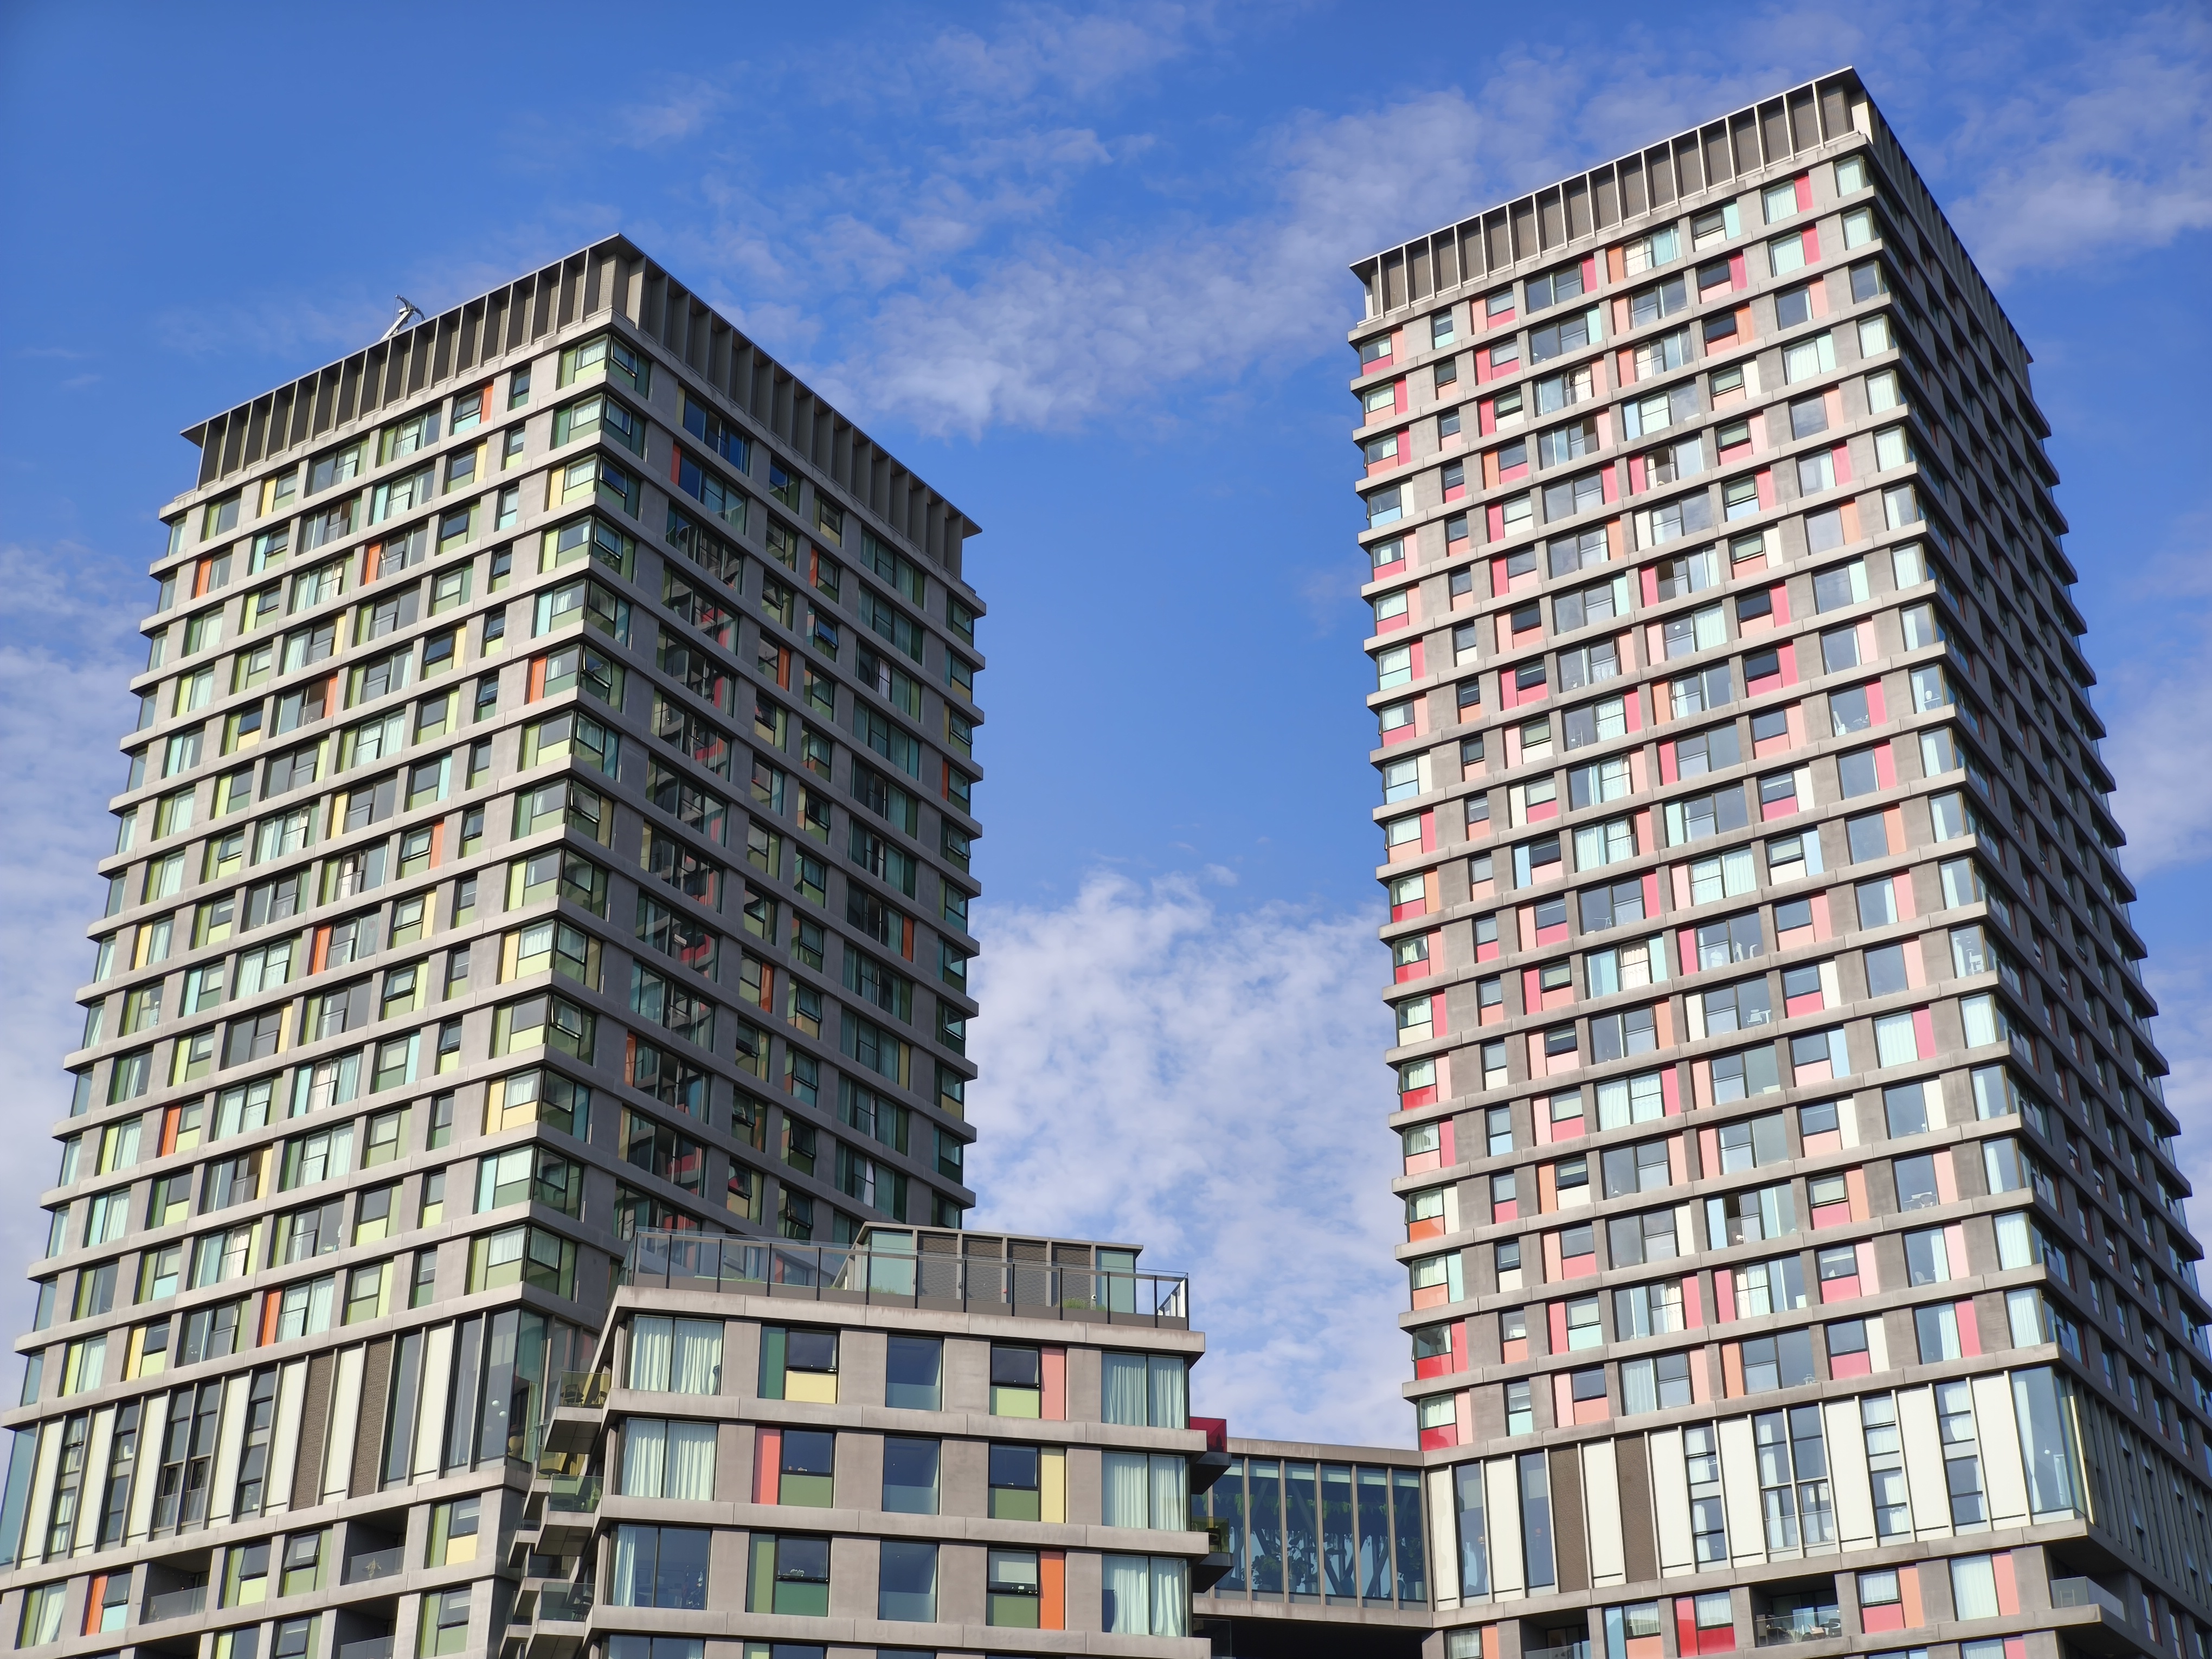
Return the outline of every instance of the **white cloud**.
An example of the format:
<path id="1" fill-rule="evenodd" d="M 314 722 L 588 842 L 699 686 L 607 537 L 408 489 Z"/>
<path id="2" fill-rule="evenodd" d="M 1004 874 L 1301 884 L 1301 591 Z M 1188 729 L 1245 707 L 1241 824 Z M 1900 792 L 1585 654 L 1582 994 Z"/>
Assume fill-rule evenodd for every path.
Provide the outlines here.
<path id="1" fill-rule="evenodd" d="M 2172 952 L 2154 956 L 2146 963 L 2145 983 L 2158 1000 L 2162 1011 L 2152 1026 L 2153 1037 L 2172 1068 L 2164 1084 L 2164 1101 L 2175 1114 L 2181 1129 L 2179 1159 L 2202 1206 L 2212 1188 L 2212 954 Z M 2201 1237 L 2203 1220 L 2202 1212 L 2196 1218 Z"/>
<path id="2" fill-rule="evenodd" d="M 1131 408 L 1166 382 L 1237 374 L 1257 362 L 1307 360 L 1341 331 L 1357 296 L 1344 264 L 1388 235 L 1437 222 L 1475 198 L 1485 155 L 1510 144 L 1460 92 L 1435 93 L 1364 115 L 1302 118 L 1272 141 L 1267 169 L 1276 205 L 1229 225 L 1188 216 L 1163 233 L 1118 244 L 1081 246 L 1042 236 L 987 264 L 971 282 L 940 274 L 887 297 L 860 338 L 866 346 L 819 372 L 832 400 L 891 410 L 927 430 L 977 432 L 995 423 L 1062 428 Z"/>
<path id="3" fill-rule="evenodd" d="M 2139 609 L 2142 648 L 2116 657 L 2096 699 L 2108 732 L 2101 750 L 2117 781 L 2112 809 L 2129 837 L 2123 866 L 2136 879 L 2212 858 L 2212 816 L 2206 813 L 2208 777 L 2212 777 L 2212 513 L 2197 509 L 2176 520 L 2166 551 L 2123 577 L 2128 599 Z"/>
<path id="4" fill-rule="evenodd" d="M 921 49 L 915 83 L 918 90 L 945 94 L 984 110 L 996 111 L 1048 98 L 1089 100 L 1182 57 L 1208 26 L 1212 6 L 1146 3 L 1088 11 L 1042 4 L 1007 8 L 1004 26 L 988 34 L 967 27 L 947 28 Z"/>
<path id="5" fill-rule="evenodd" d="M 618 106 L 613 113 L 622 142 L 637 148 L 653 148 L 688 139 L 705 129 L 732 100 L 731 94 L 720 86 L 698 76 L 676 76 L 654 97 Z"/>
<path id="6" fill-rule="evenodd" d="M 2112 809 L 2130 839 L 2122 858 L 2128 874 L 2136 879 L 2212 858 L 2212 815 L 2208 815 L 2208 778 L 2212 778 L 2212 617 L 2196 617 L 2185 644 L 2170 645 L 2153 664 L 2125 664 L 2117 672 L 2118 695 L 2101 711 L 2111 731 L 2102 751 L 2117 780 Z"/>
<path id="7" fill-rule="evenodd" d="M 1952 176 L 1975 181 L 1948 209 L 1983 270 L 1993 282 L 2034 268 L 2068 268 L 2168 245 L 2184 233 L 2212 228 L 2212 108 L 2204 90 L 2212 82 L 2212 14 L 2191 5 L 2141 16 L 2112 35 L 2107 14 L 2045 15 L 2033 37 L 2040 58 L 2031 73 L 2018 73 L 2019 40 L 1983 46 L 1976 54 L 1986 66 L 2014 70 L 1991 78 L 2007 88 L 2004 96 L 1984 99 L 1971 80 L 1959 89 L 1960 112 L 1939 152 Z"/>
<path id="8" fill-rule="evenodd" d="M 50 549 L 0 548 L 0 586 L 10 598 L 6 639 L 0 641 L 0 751 L 9 756 L 12 803 L 9 858 L 0 861 L 0 1072 L 13 1085 L 20 1153 L 0 1172 L 0 1259 L 31 1262 L 45 1253 L 44 1218 L 35 1199 L 53 1181 L 58 1154 L 45 1132 L 69 1107 L 58 1060 L 82 1024 L 70 994 L 89 975 L 93 956 L 84 930 L 98 915 L 104 885 L 94 873 L 96 860 L 112 849 L 113 828 L 104 809 L 125 772 L 116 743 L 131 724 L 126 679 L 143 663 L 143 646 L 112 601 L 114 582 L 86 548 L 64 544 Z"/>
<path id="9" fill-rule="evenodd" d="M 981 1202 L 970 1226 L 1139 1243 L 1145 1266 L 1190 1272 L 1194 1321 L 1207 1332 L 1211 1356 L 1199 1370 L 1194 1408 L 1229 1418 L 1237 1435 L 1389 1444 L 1411 1442 L 1411 1412 L 1396 1390 L 1411 1362 L 1395 1321 L 1407 1291 L 1394 1257 L 1392 1098 L 1381 1056 L 1390 1034 L 1377 991 L 1384 962 L 1370 921 L 1270 906 L 1232 916 L 1217 912 L 1197 878 L 1170 878 L 1148 888 L 1102 872 L 1062 908 L 989 908 L 977 984 L 985 1014 L 974 1024 L 980 1077 L 970 1109 L 981 1134 L 969 1167 Z"/>

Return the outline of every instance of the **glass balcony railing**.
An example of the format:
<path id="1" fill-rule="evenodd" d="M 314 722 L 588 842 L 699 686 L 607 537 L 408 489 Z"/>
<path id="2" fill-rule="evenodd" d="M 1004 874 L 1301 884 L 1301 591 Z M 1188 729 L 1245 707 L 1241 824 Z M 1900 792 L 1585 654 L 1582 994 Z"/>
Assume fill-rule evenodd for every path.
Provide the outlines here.
<path id="1" fill-rule="evenodd" d="M 148 1622 L 191 1616 L 204 1611 L 207 1604 L 208 1590 L 206 1586 L 201 1585 L 159 1593 L 148 1598 L 144 1617 Z"/>
<path id="2" fill-rule="evenodd" d="M 588 1408 L 604 1406 L 608 1396 L 611 1379 L 606 1371 L 596 1370 L 587 1372 L 568 1371 L 562 1373 L 558 1389 L 557 1403 L 560 1407 Z"/>
<path id="3" fill-rule="evenodd" d="M 378 1580 L 398 1575 L 404 1570 L 404 1547 L 394 1546 L 382 1550 L 359 1553 L 347 1558 L 343 1583 L 352 1584 Z"/>
<path id="4" fill-rule="evenodd" d="M 641 1231 L 632 1240 L 623 1270 L 624 1283 L 694 1291 L 897 1306 L 927 1306 L 962 1311 L 990 1311 L 1018 1316 L 1188 1328 L 1188 1281 L 1185 1274 L 758 1241 L 691 1232 Z"/>
<path id="5" fill-rule="evenodd" d="M 580 1624 L 587 1621 L 594 1604 L 593 1590 L 586 1585 L 550 1586 L 538 1593 L 537 1619 L 540 1624 Z"/>
<path id="6" fill-rule="evenodd" d="M 1762 1647 L 1822 1640 L 1840 1637 L 1844 1631 L 1838 1607 L 1821 1606 L 1755 1615 L 1753 1621 L 1754 1644 Z"/>
<path id="7" fill-rule="evenodd" d="M 2127 1615 L 2124 1604 L 2118 1595 L 2089 1577 L 2079 1576 L 2051 1579 L 2049 1585 L 2051 1605 L 2056 1607 L 2099 1607 L 2124 1622 Z"/>
<path id="8" fill-rule="evenodd" d="M 336 1650 L 336 1659 L 392 1659 L 393 1650 L 393 1637 L 387 1635 L 366 1638 L 340 1644 Z"/>
<path id="9" fill-rule="evenodd" d="M 595 1513 L 599 1506 L 603 1491 L 603 1478 L 599 1476 L 553 1476 L 544 1481 L 547 1492 L 546 1510 L 547 1514 L 587 1515 Z"/>
<path id="10" fill-rule="evenodd" d="M 1523 1659 L 1589 1659 L 1590 1645 L 1586 1640 L 1534 1650 L 1524 1650 Z"/>

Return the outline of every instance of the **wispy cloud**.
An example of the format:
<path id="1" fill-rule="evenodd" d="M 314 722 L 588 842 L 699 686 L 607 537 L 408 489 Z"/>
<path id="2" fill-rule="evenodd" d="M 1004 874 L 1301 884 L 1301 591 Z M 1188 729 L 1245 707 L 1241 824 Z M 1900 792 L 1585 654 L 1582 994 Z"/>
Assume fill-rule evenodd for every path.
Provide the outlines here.
<path id="1" fill-rule="evenodd" d="M 11 819 L 8 859 L 0 861 L 0 1074 L 10 1081 L 23 1154 L 0 1165 L 0 1259 L 31 1261 L 44 1252 L 43 1215 L 34 1202 L 56 1172 L 44 1127 L 66 1114 L 69 1097 L 57 1061 L 82 1024 L 70 995 L 92 967 L 83 930 L 99 913 L 100 888 L 94 866 L 112 848 L 113 826 L 104 808 L 125 776 L 116 738 L 131 726 L 125 680 L 143 662 L 143 644 L 107 598 L 120 584 L 91 550 L 70 544 L 37 548 L 0 546 L 0 587 L 10 595 L 6 621 L 0 631 L 0 751 L 8 755 L 12 798 L 23 807 Z"/>
<path id="2" fill-rule="evenodd" d="M 675 76 L 649 98 L 618 106 L 613 114 L 621 141 L 643 149 L 675 143 L 699 134 L 733 102 L 733 96 L 725 85 L 697 76 Z"/>
<path id="3" fill-rule="evenodd" d="M 1198 878 L 1166 879 L 1148 888 L 1102 872 L 1061 908 L 991 908 L 984 918 L 974 1113 L 981 1134 L 969 1170 L 983 1202 L 969 1224 L 1138 1243 L 1148 1265 L 1191 1273 L 1195 1321 L 1207 1330 L 1211 1356 L 1198 1375 L 1197 1405 L 1245 1435 L 1402 1444 L 1411 1438 L 1411 1414 L 1397 1390 L 1404 1278 L 1395 1264 L 1388 1077 L 1379 1060 L 1390 1033 L 1376 991 L 1383 961 L 1370 921 L 1267 906 L 1232 916 L 1218 911 Z"/>
<path id="4" fill-rule="evenodd" d="M 367 343 L 376 339 L 391 320 L 391 301 L 374 301 L 364 295 L 335 304 L 278 295 L 216 306 L 170 307 L 155 313 L 151 325 L 158 343 L 195 358 L 245 349 L 267 356 L 306 358 Z"/>
<path id="5" fill-rule="evenodd" d="M 1345 260 L 1398 225 L 1437 222 L 1471 197 L 1485 155 L 1512 145 L 1462 94 L 1448 91 L 1358 116 L 1301 118 L 1270 140 L 1259 186 L 1272 200 L 1267 211 L 1220 224 L 1186 212 L 1165 231 L 1127 240 L 1084 245 L 1040 234 L 968 277 L 943 272 L 884 298 L 854 350 L 820 371 L 830 395 L 895 412 L 927 430 L 975 433 L 999 423 L 1061 429 L 1131 409 L 1164 384 L 1240 374 L 1257 362 L 1309 358 L 1351 312 Z"/>
<path id="6" fill-rule="evenodd" d="M 2212 1189 L 2212 953 L 2198 951 L 2154 957 L 2146 966 L 2145 981 L 2163 1010 L 2154 1024 L 2154 1035 L 2172 1070 L 2164 1083 L 2164 1099 L 2175 1114 L 2182 1130 L 2180 1158 L 2201 1206 Z"/>
<path id="7" fill-rule="evenodd" d="M 2212 226 L 2212 14 L 2194 4 L 2124 20 L 2103 10 L 2045 9 L 2026 14 L 2032 29 L 1977 40 L 1958 64 L 1970 72 L 1935 96 L 1950 116 L 1950 130 L 1934 154 L 1943 173 L 1969 185 L 1948 208 L 1984 273 L 1997 283 L 2029 270 L 2071 268 L 2168 245 L 2182 234 Z M 2031 41 L 2042 51 L 2032 72 L 2019 62 Z M 1975 15 L 1957 20 L 1978 30 L 1990 15 L 1968 8 Z"/>
<path id="8" fill-rule="evenodd" d="M 2207 777 L 2212 777 L 2212 512 L 2198 510 L 2178 520 L 2169 549 L 2120 579 L 2139 616 L 2138 649 L 2117 657 L 2097 702 L 2109 732 L 2102 751 L 2117 780 L 2113 809 L 2129 836 L 2124 866 L 2136 880 L 2212 858 L 2212 815 L 2207 815 Z"/>
<path id="9" fill-rule="evenodd" d="M 1256 135 L 1198 147 L 1203 158 L 1178 161 L 1146 136 L 1046 125 L 1014 108 L 994 131 L 972 112 L 890 204 L 870 191 L 845 199 L 821 239 L 836 268 L 884 286 L 866 313 L 833 336 L 849 343 L 810 371 L 832 397 L 942 433 L 977 434 L 996 425 L 1062 429 L 1123 417 L 1182 384 L 1218 384 L 1304 362 L 1337 344 L 1359 303 L 1347 262 L 1661 132 L 1831 64 L 1846 29 L 1810 29 L 1781 19 L 1754 31 L 1759 60 L 1653 69 L 1559 51 L 1506 52 L 1474 92 L 1448 85 L 1363 109 L 1291 112 Z M 1146 158 L 1144 228 L 1091 222 L 1073 186 L 1083 165 L 1117 169 L 1124 156 Z M 1076 26 L 1064 22 L 1005 46 L 973 52 L 972 77 L 988 80 L 983 65 L 1028 64 Z M 1164 65 L 1190 36 L 1172 30 L 1150 55 L 1127 51 L 1110 61 Z M 1004 67 L 994 71 L 1028 89 L 1043 76 Z M 1061 106 L 1075 107 L 1093 83 L 1068 82 Z"/>
<path id="10" fill-rule="evenodd" d="M 1039 4 L 1008 7 L 995 29 L 952 26 L 938 33 L 919 52 L 913 83 L 918 90 L 951 98 L 964 113 L 999 115 L 1010 109 L 1024 109 L 1048 98 L 1091 102 L 1182 58 L 1216 31 L 1217 6 L 1156 2 L 1117 8 L 1084 9 Z"/>

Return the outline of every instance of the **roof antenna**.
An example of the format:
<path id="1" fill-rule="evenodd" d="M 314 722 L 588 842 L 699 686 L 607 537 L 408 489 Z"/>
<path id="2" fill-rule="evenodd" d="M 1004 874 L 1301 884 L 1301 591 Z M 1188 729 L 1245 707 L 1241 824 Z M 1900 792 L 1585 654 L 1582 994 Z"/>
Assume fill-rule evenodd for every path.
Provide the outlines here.
<path id="1" fill-rule="evenodd" d="M 394 319 L 380 338 L 388 340 L 413 321 L 421 318 L 423 314 L 418 307 L 403 295 L 396 295 L 397 309 Z"/>

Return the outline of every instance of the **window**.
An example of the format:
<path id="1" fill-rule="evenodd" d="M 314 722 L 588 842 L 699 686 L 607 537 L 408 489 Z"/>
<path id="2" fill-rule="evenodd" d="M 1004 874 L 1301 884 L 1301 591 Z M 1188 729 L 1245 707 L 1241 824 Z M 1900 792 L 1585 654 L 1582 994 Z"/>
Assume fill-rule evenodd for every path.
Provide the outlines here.
<path id="1" fill-rule="evenodd" d="M 884 1443 L 883 1508 L 888 1512 L 934 1515 L 939 1510 L 940 1443 L 933 1439 L 886 1437 Z"/>
<path id="2" fill-rule="evenodd" d="M 640 1390 L 710 1395 L 720 1392 L 723 1328 L 721 1322 L 641 1316 L 629 1322 L 629 1386 Z"/>
<path id="3" fill-rule="evenodd" d="M 1058 1458 L 1055 1499 L 1064 1516 L 1065 1488 L 1065 1454 L 1048 1452 L 1035 1445 L 999 1443 L 988 1447 L 988 1514 L 993 1518 L 1032 1521 L 1048 1518 L 1044 1509 L 1047 1461 Z"/>
<path id="4" fill-rule="evenodd" d="M 1674 1259 L 1679 1254 L 1675 1211 L 1664 1207 L 1630 1215 L 1608 1218 L 1606 1223 L 1610 1265 L 1616 1268 Z"/>
<path id="5" fill-rule="evenodd" d="M 1528 280 L 1526 285 L 1526 309 L 1530 314 L 1584 293 L 1583 265 L 1577 260 Z"/>
<path id="6" fill-rule="evenodd" d="M 428 1592 L 422 1598 L 417 1648 L 420 1656 L 459 1654 L 467 1650 L 467 1633 L 471 1595 L 468 1586 L 458 1589 Z M 278 1627 L 280 1644 L 284 1631 L 293 1620 Z M 230 1659 L 243 1659 L 234 1648 Z"/>
<path id="7" fill-rule="evenodd" d="M 1768 1548 L 1780 1550 L 1833 1542 L 1835 1528 L 1820 1411 L 1816 1405 L 1754 1414 L 1753 1420 Z"/>
<path id="8" fill-rule="evenodd" d="M 934 1411 L 940 1408 L 941 1393 L 942 1345 L 940 1339 L 893 1336 L 888 1339 L 884 1404 L 899 1408 Z"/>
<path id="9" fill-rule="evenodd" d="M 714 1425 L 710 1422 L 665 1422 L 659 1418 L 631 1418 L 622 1425 L 622 1492 L 631 1498 L 711 1498 L 714 1493 Z M 790 1468 L 790 1453 L 785 1453 L 785 1468 Z M 778 1502 L 793 1502 L 780 1493 Z"/>
<path id="10" fill-rule="evenodd" d="M 1935 1395 L 1953 1526 L 1961 1530 L 1977 1529 L 1990 1524 L 1978 1454 L 1971 1383 L 1961 1381 L 1936 1384 Z M 1916 1318 L 1932 1310 L 1924 1308 L 1916 1310 Z M 1983 1616 L 1993 1615 L 1996 1610 L 1992 1605 Z M 1961 1606 L 1960 1616 L 1972 1616 Z"/>
<path id="11" fill-rule="evenodd" d="M 1185 1361 L 1179 1356 L 1108 1352 L 1103 1358 L 1103 1420 L 1111 1423 L 1165 1428 L 1182 1428 L 1188 1424 L 1188 1389 Z"/>
<path id="12" fill-rule="evenodd" d="M 702 1528 L 626 1525 L 616 1527 L 609 1600 L 616 1606 L 704 1610 L 711 1532 Z M 827 1540 L 788 1540 L 821 1546 L 818 1578 L 824 1612 L 827 1596 Z M 780 1540 L 757 1540 L 773 1547 Z"/>
<path id="13" fill-rule="evenodd" d="M 1533 364 L 1543 362 L 1588 345 L 1601 338 L 1599 311 L 1592 308 L 1549 325 L 1531 330 L 1529 337 L 1529 361 Z"/>
<path id="14" fill-rule="evenodd" d="M 878 1618 L 884 1620 L 928 1623 L 937 1619 L 938 1546 L 929 1542 L 886 1539 L 880 1545 Z"/>
<path id="15" fill-rule="evenodd" d="M 992 1415 L 1037 1419 L 1042 1416 L 1042 1354 L 1038 1347 L 994 1343 L 991 1346 L 989 1367 L 990 1408 Z"/>
<path id="16" fill-rule="evenodd" d="M 987 1560 L 987 1624 L 994 1626 L 1034 1629 L 1041 1627 L 1042 1583 L 1038 1552 L 994 1548 L 988 1550 Z M 1127 1558 L 1108 1557 L 1108 1562 Z M 1114 1628 L 1109 1614 L 1107 1628 Z"/>

